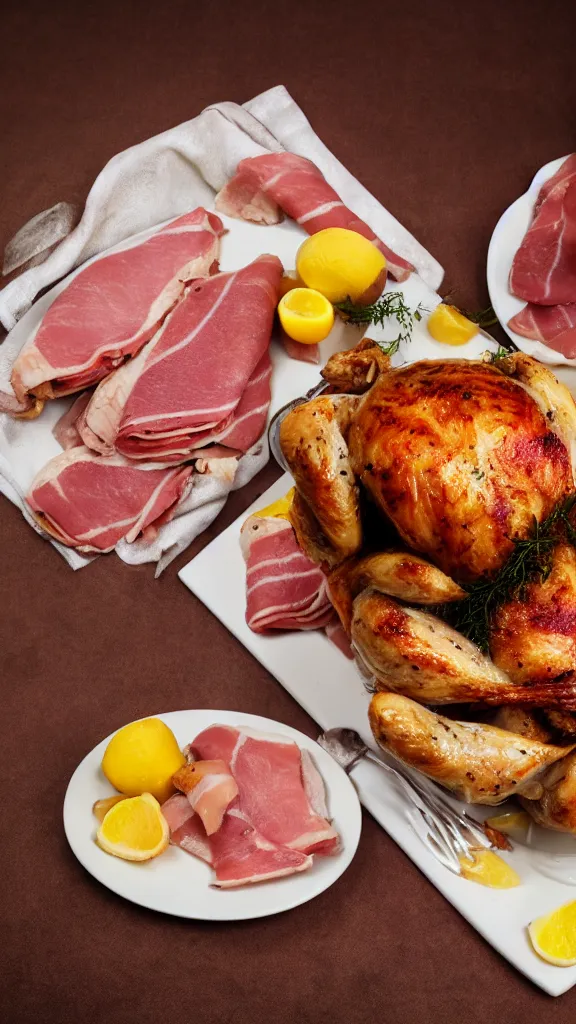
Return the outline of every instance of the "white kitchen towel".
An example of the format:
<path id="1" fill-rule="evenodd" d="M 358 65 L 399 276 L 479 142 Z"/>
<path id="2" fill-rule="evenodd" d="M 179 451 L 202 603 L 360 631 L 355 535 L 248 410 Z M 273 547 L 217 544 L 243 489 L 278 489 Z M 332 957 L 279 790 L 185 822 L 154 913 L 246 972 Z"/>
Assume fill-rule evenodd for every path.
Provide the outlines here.
<path id="1" fill-rule="evenodd" d="M 292 151 L 313 160 L 345 201 L 387 244 L 414 264 L 421 277 L 432 290 L 439 288 L 444 270 L 414 237 L 352 176 L 319 139 L 303 113 L 283 86 L 276 86 L 242 106 L 228 101 L 210 106 L 197 117 L 121 153 L 108 162 L 92 186 L 80 222 L 41 263 L 26 270 L 0 291 L 0 321 L 9 332 L 39 293 L 91 257 L 133 235 L 199 205 L 212 206 L 215 193 L 229 180 L 241 159 L 271 151 Z M 231 484 L 218 478 L 210 483 L 196 482 L 178 517 L 161 529 L 158 539 L 152 543 L 119 544 L 117 552 L 126 562 L 158 561 L 163 567 L 207 526 L 223 505 Z M 55 453 L 47 409 L 37 421 L 19 421 L 0 414 L 0 491 L 17 504 L 30 521 L 23 500 L 33 464 L 43 464 Z M 10 332 L 0 347 L 0 391 L 11 392 L 9 380 L 12 364 L 23 343 L 17 331 L 13 339 Z M 258 455 L 242 458 L 235 481 L 247 482 L 266 460 L 266 447 L 261 445 Z M 75 552 L 56 545 L 75 569 L 89 561 Z"/>

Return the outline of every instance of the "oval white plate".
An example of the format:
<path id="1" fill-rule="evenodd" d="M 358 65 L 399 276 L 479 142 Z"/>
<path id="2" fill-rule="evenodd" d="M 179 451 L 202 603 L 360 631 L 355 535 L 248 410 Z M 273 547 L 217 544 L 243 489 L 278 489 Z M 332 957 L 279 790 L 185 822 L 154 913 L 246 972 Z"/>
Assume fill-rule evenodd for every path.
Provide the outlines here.
<path id="1" fill-rule="evenodd" d="M 569 359 L 539 342 L 522 337 L 508 327 L 508 321 L 526 305 L 525 301 L 518 298 L 509 291 L 508 283 L 510 271 L 514 257 L 531 222 L 535 200 L 542 184 L 556 173 L 566 157 L 562 157 L 548 163 L 537 172 L 527 192 L 516 200 L 502 215 L 493 232 L 488 251 L 487 266 L 487 282 L 491 304 L 502 326 L 516 346 L 521 350 L 545 363 L 558 366 L 576 366 L 576 359 Z"/>
<path id="2" fill-rule="evenodd" d="M 332 857 L 315 857 L 313 866 L 309 871 L 264 883 L 228 890 L 212 888 L 213 873 L 209 866 L 179 848 L 171 846 L 161 856 L 143 864 L 128 863 L 105 853 L 95 843 L 96 822 L 91 809 L 95 800 L 111 795 L 114 791 L 101 772 L 100 763 L 110 736 L 97 745 L 82 761 L 71 778 L 64 801 L 64 827 L 68 841 L 75 855 L 88 872 L 115 893 L 144 907 L 181 917 L 208 920 L 240 920 L 262 917 L 291 909 L 317 896 L 335 882 L 349 865 L 356 851 L 361 831 L 361 809 L 356 790 L 346 774 L 326 752 L 307 736 L 290 727 L 263 717 L 235 712 L 203 710 L 188 710 L 157 715 L 173 730 L 179 745 L 183 747 L 205 728 L 214 723 L 249 727 L 265 732 L 283 734 L 311 752 L 326 785 L 328 807 L 342 840 L 343 851 Z"/>

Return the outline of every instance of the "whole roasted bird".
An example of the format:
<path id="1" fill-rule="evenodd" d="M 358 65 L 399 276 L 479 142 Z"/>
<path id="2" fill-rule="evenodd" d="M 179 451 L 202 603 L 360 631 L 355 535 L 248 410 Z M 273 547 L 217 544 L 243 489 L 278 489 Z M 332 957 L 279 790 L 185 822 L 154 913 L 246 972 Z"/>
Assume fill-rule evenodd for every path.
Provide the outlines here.
<path id="1" fill-rule="evenodd" d="M 472 586 L 498 577 L 523 541 L 560 508 L 568 508 L 576 488 L 572 455 L 576 439 L 576 405 L 570 393 L 547 368 L 521 353 L 490 361 L 422 361 L 392 370 L 373 342 L 365 340 L 355 350 L 332 357 L 323 372 L 331 391 L 293 409 L 281 424 L 280 444 L 297 486 L 291 516 L 302 549 L 327 572 L 331 597 L 362 668 L 373 680 L 376 691 L 369 720 L 379 744 L 470 801 L 493 804 L 518 791 L 540 823 L 576 832 L 576 811 L 562 814 L 558 806 L 573 791 L 560 770 L 572 747 L 563 746 L 575 730 L 572 712 L 576 711 L 576 553 L 568 536 L 559 534 L 543 570 L 526 576 L 488 616 L 488 651 L 482 650 L 450 624 L 451 609 L 462 607 Z M 545 739 L 533 737 L 518 727 L 453 722 L 421 706 L 464 703 L 500 707 L 499 715 L 524 723 L 539 709 Z"/>

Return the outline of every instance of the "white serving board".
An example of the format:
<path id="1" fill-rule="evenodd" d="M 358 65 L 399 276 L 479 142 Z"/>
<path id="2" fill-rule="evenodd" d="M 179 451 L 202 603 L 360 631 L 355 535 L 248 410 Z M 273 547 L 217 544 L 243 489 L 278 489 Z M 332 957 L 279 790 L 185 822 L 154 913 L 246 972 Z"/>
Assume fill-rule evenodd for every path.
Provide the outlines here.
<path id="1" fill-rule="evenodd" d="M 557 968 L 539 959 L 530 946 L 525 928 L 531 920 L 576 897 L 573 886 L 543 873 L 556 871 L 576 885 L 576 856 L 568 854 L 575 840 L 534 829 L 528 838 L 535 848 L 517 844 L 512 854 L 506 855 L 522 878 L 522 886 L 508 890 L 491 890 L 456 876 L 438 864 L 411 829 L 402 793 L 387 775 L 370 763 L 364 762 L 355 767 L 353 775 L 362 803 L 430 880 L 488 942 L 525 975 L 551 995 L 560 995 L 576 983 L 576 968 Z M 367 719 L 368 696 L 356 667 L 320 631 L 296 632 L 265 636 L 253 633 L 245 623 L 245 568 L 239 544 L 240 529 L 247 515 L 286 494 L 293 481 L 287 473 L 240 517 L 179 572 L 181 580 L 292 695 L 323 729 L 342 726 L 353 727 L 373 746 Z M 486 813 L 499 813 L 490 808 Z"/>

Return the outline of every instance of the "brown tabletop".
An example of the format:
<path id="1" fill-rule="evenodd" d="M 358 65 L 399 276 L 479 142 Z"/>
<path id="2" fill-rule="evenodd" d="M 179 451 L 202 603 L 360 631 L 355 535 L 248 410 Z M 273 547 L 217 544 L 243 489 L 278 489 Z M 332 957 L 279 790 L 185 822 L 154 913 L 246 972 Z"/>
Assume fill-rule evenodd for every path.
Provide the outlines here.
<path id="1" fill-rule="evenodd" d="M 269 919 L 228 926 L 181 921 L 146 911 L 116 897 L 86 874 L 67 847 L 61 824 L 64 789 L 79 760 L 105 735 L 133 718 L 192 706 L 235 709 L 270 716 L 314 735 L 315 723 L 179 582 L 175 571 L 271 483 L 278 472 L 270 466 L 245 491 L 233 497 L 213 527 L 155 583 L 151 567 L 129 568 L 110 554 L 75 574 L 25 523 L 18 510 L 0 497 L 1 605 L 2 895 L 0 1015 L 9 1022 L 144 1024 L 191 1019 L 202 1024 L 424 1022 L 575 1021 L 576 990 L 554 1001 L 521 977 L 461 918 L 367 814 L 357 857 L 335 886 L 306 906 Z M 285 83 L 327 145 L 446 267 L 444 291 L 471 309 L 486 304 L 485 267 L 487 245 L 495 222 L 543 163 L 574 150 L 576 5 L 570 0 L 439 3 L 293 2 L 137 2 L 37 3 L 8 0 L 2 16 L 0 74 L 0 246 L 31 216 L 60 200 L 82 201 L 97 172 L 114 153 L 197 114 L 205 105 L 225 98 L 240 102 L 277 83 Z"/>

